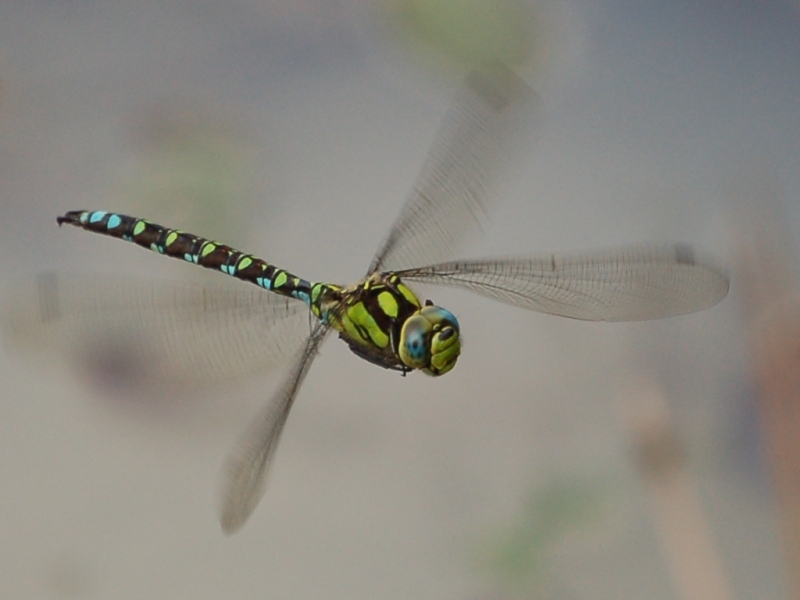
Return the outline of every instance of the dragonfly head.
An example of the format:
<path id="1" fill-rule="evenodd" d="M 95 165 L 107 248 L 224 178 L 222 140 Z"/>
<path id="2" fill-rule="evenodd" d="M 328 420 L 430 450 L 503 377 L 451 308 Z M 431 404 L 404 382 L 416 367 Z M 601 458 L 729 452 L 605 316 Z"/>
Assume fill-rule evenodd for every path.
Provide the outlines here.
<path id="1" fill-rule="evenodd" d="M 445 309 L 429 303 L 411 316 L 403 323 L 399 346 L 399 356 L 404 364 L 413 369 L 419 369 L 428 375 L 437 376 L 449 372 L 455 365 L 461 349 L 459 324 L 454 315 Z"/>

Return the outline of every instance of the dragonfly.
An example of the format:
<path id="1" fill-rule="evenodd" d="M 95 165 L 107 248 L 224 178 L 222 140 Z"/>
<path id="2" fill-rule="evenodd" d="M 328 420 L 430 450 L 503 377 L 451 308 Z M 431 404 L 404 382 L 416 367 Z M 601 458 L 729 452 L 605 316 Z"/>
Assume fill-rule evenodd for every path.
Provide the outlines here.
<path id="1" fill-rule="evenodd" d="M 569 318 L 593 321 L 637 321 L 687 314 L 715 305 L 727 295 L 728 274 L 684 244 L 640 245 L 597 251 L 458 260 L 454 252 L 482 228 L 497 196 L 495 191 L 508 143 L 536 102 L 535 94 L 510 68 L 497 64 L 472 70 L 457 91 L 410 194 L 362 279 L 350 286 L 306 280 L 261 259 L 209 239 L 115 212 L 77 210 L 59 216 L 56 222 L 134 243 L 146 249 L 231 276 L 256 287 L 228 283 L 152 282 L 131 279 L 113 280 L 104 276 L 45 273 L 5 311 L 4 332 L 7 339 L 60 346 L 66 352 L 89 334 L 120 333 L 132 362 L 158 369 L 168 378 L 185 377 L 194 381 L 224 379 L 290 362 L 286 376 L 244 432 L 225 462 L 220 521 L 225 534 L 242 528 L 265 493 L 268 472 L 291 408 L 323 341 L 334 331 L 360 359 L 405 375 L 416 370 L 436 378 L 452 371 L 461 353 L 461 326 L 453 313 L 414 291 L 417 284 L 459 287 L 516 307 Z"/>

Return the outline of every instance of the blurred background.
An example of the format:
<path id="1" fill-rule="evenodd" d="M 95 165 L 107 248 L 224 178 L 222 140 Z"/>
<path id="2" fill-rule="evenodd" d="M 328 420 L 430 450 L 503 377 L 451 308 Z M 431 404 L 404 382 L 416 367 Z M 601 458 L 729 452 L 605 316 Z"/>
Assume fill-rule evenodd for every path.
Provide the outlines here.
<path id="1" fill-rule="evenodd" d="M 360 278 L 404 200 L 466 64 L 496 57 L 512 65 L 542 98 L 533 139 L 510 171 L 502 203 L 485 235 L 470 244 L 468 255 L 563 251 L 639 242 L 683 241 L 698 246 L 730 268 L 732 291 L 722 305 L 694 315 L 650 323 L 591 324 L 528 313 L 455 291 L 437 290 L 434 300 L 456 312 L 467 340 L 457 370 L 439 380 L 388 373 L 354 357 L 343 344 L 329 340 L 311 371 L 284 432 L 266 497 L 244 529 L 229 539 L 220 534 L 216 503 L 222 459 L 279 379 L 279 372 L 202 389 L 131 390 L 113 385 L 96 364 L 72 370 L 51 356 L 6 346 L 0 368 L 0 598 L 328 598 L 494 600 L 526 598 L 585 599 L 800 598 L 800 309 L 795 296 L 800 209 L 800 4 L 791 0 L 662 3 L 494 0 L 257 0 L 140 2 L 6 0 L 0 4 L 0 286 L 6 291 L 44 270 L 192 280 L 199 271 L 121 243 L 55 225 L 55 216 L 76 208 L 120 211 L 229 243 L 312 280 L 348 283 Z"/>

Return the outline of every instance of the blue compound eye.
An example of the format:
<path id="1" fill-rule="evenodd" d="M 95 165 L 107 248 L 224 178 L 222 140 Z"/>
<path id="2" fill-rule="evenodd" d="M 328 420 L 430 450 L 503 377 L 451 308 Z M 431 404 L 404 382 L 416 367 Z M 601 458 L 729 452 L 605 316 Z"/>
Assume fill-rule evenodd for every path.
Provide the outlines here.
<path id="1" fill-rule="evenodd" d="M 452 370 L 460 353 L 460 332 L 457 320 L 449 311 L 434 305 L 427 305 L 409 318 L 403 324 L 398 352 L 401 360 L 408 367 L 421 370 L 427 374 L 434 376 L 440 375 Z"/>
<path id="2" fill-rule="evenodd" d="M 426 367 L 429 363 L 430 350 L 429 347 L 429 339 L 433 329 L 433 324 L 419 313 L 416 313 L 407 319 L 403 325 L 401 332 L 400 342 L 398 350 L 400 358 L 405 365 L 413 369 L 421 369 Z"/>

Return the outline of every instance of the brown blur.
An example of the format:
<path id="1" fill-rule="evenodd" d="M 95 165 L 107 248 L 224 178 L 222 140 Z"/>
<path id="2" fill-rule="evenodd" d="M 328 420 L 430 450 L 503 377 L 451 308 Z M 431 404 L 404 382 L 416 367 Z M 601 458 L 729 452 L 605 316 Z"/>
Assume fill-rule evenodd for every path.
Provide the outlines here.
<path id="1" fill-rule="evenodd" d="M 737 178 L 734 191 L 740 204 L 735 223 L 733 245 L 741 281 L 742 297 L 741 301 L 751 358 L 751 375 L 756 396 L 764 451 L 773 488 L 775 517 L 783 554 L 783 566 L 789 598 L 800 598 L 800 459 L 800 330 L 800 304 L 796 276 L 798 266 L 795 249 L 791 242 L 792 232 L 782 204 L 783 197 L 772 178 L 762 171 L 753 171 Z"/>

